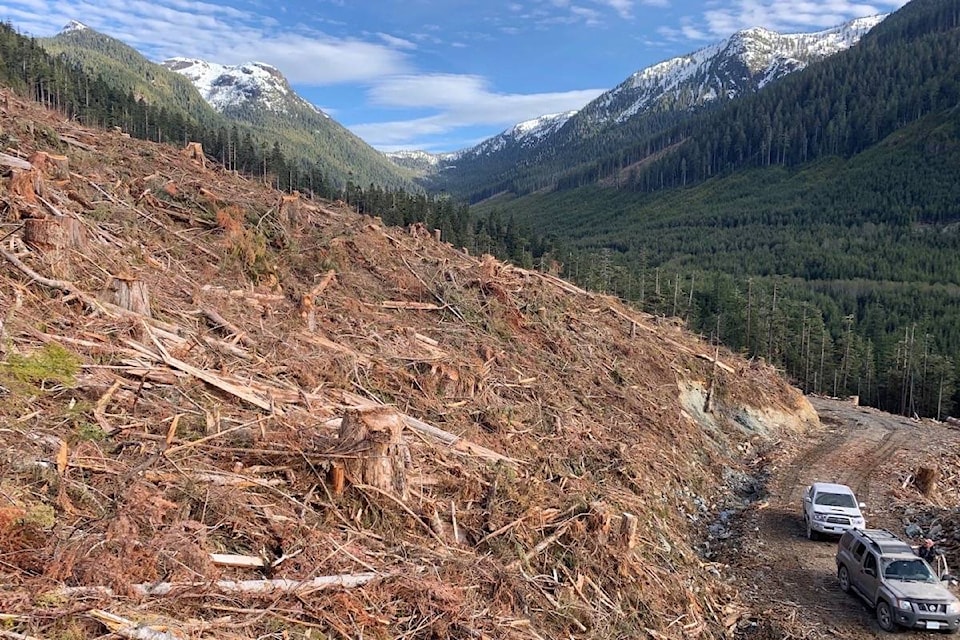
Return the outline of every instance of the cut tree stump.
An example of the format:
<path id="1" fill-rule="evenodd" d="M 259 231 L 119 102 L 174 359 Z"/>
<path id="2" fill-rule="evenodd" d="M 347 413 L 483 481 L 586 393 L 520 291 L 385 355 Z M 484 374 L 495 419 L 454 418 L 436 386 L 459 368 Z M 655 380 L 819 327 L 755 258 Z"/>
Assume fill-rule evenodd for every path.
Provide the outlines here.
<path id="1" fill-rule="evenodd" d="M 60 249 L 69 248 L 82 249 L 86 244 L 86 239 L 84 228 L 78 219 L 70 217 L 45 217 L 43 218 L 28 218 L 24 220 L 23 238 L 25 243 L 32 247 L 42 250 Z"/>
<path id="2" fill-rule="evenodd" d="M 110 286 L 114 296 L 113 302 L 118 306 L 124 309 L 151 318 L 150 300 L 147 284 L 131 276 L 115 276 Z"/>
<path id="3" fill-rule="evenodd" d="M 354 484 L 369 485 L 405 501 L 409 495 L 406 474 L 409 452 L 402 439 L 404 419 L 391 407 L 372 407 L 374 408 L 349 409 L 345 412 L 339 431 L 340 444 L 337 448 L 344 456 L 341 462 L 347 480 Z"/>
<path id="4" fill-rule="evenodd" d="M 928 498 L 933 498 L 937 492 L 937 487 L 940 476 L 939 468 L 935 467 L 929 467 L 921 466 L 916 472 L 914 478 L 914 484 L 923 495 Z"/>
<path id="5" fill-rule="evenodd" d="M 26 202 L 32 204 L 37 204 L 37 194 L 42 195 L 42 174 L 34 168 L 28 170 L 16 169 L 11 170 L 8 187 L 8 191 L 13 195 L 20 197 Z"/>
<path id="6" fill-rule="evenodd" d="M 201 143 L 197 142 L 189 142 L 181 152 L 181 154 L 194 161 L 199 162 L 202 167 L 205 167 L 206 158 Z"/>
<path id="7" fill-rule="evenodd" d="M 55 180 L 64 180 L 69 179 L 69 157 L 62 155 L 50 154 L 43 151 L 37 151 L 29 157 L 29 162 L 37 169 Z"/>
<path id="8" fill-rule="evenodd" d="M 281 224 L 285 227 L 298 227 L 301 223 L 300 197 L 298 191 L 290 195 L 282 194 L 280 198 L 279 208 L 279 219 Z"/>

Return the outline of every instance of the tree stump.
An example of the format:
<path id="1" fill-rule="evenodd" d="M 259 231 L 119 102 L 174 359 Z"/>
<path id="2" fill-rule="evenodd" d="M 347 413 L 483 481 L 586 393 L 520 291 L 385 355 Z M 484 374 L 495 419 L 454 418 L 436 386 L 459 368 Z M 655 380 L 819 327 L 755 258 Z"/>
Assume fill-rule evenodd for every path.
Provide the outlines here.
<path id="1" fill-rule="evenodd" d="M 70 217 L 46 217 L 42 218 L 25 218 L 24 223 L 24 229 L 23 234 L 25 243 L 34 248 L 42 250 L 54 250 L 68 248 L 82 249 L 86 244 L 86 239 L 84 228 L 78 219 Z"/>
<path id="2" fill-rule="evenodd" d="M 300 201 L 299 193 L 295 193 L 291 195 L 281 195 L 279 207 L 279 219 L 282 225 L 286 228 L 295 227 L 299 226 L 301 222 Z"/>
<path id="3" fill-rule="evenodd" d="M 69 157 L 62 155 L 51 154 L 41 151 L 37 151 L 29 157 L 29 162 L 37 169 L 55 180 L 64 180 L 69 179 Z"/>
<path id="4" fill-rule="evenodd" d="M 916 472 L 914 478 L 914 484 L 923 495 L 928 498 L 935 497 L 940 474 L 939 468 L 935 467 L 920 467 Z"/>
<path id="5" fill-rule="evenodd" d="M 11 169 L 10 180 L 8 186 L 8 190 L 10 194 L 17 196 L 27 203 L 32 204 L 37 204 L 37 195 L 42 195 L 42 174 L 37 170 L 32 168 L 27 170 L 17 169 Z"/>
<path id="6" fill-rule="evenodd" d="M 189 142 L 181 153 L 188 158 L 199 163 L 203 167 L 205 167 L 205 155 L 201 143 L 197 142 Z"/>
<path id="7" fill-rule="evenodd" d="M 115 276 L 109 288 L 113 293 L 114 303 L 127 310 L 146 316 L 151 317 L 150 301 L 147 284 L 131 276 Z"/>
<path id="8" fill-rule="evenodd" d="M 342 466 L 347 480 L 353 483 L 370 485 L 405 501 L 408 497 L 406 470 L 410 453 L 402 440 L 403 418 L 391 407 L 375 407 L 366 409 L 350 409 L 345 412 L 339 431 L 340 444 L 337 449 L 344 455 Z"/>

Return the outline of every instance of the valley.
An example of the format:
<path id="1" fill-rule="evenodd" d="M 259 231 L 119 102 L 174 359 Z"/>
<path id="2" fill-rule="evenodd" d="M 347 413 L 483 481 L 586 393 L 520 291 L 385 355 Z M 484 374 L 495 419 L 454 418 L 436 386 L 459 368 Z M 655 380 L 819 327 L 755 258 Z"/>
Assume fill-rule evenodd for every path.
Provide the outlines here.
<path id="1" fill-rule="evenodd" d="M 813 480 L 848 483 L 864 503 L 869 526 L 939 537 L 956 571 L 960 558 L 960 381 L 960 66 L 958 0 L 913 0 L 899 10 L 811 33 L 783 34 L 759 27 L 639 71 L 583 108 L 528 119 L 461 152 L 379 152 L 295 92 L 281 70 L 267 63 L 222 64 L 189 56 L 153 63 L 130 46 L 77 22 L 42 43 L 0 26 L 0 638 L 7 640 L 311 640 L 331 638 L 506 640 L 815 640 L 884 638 L 869 608 L 836 586 L 833 540 L 807 541 L 800 514 L 801 492 Z M 408 63 L 430 40 L 363 32 L 362 51 L 378 53 L 396 91 L 415 79 L 426 94 L 452 77 L 412 73 Z M 451 102 L 494 95 L 472 74 Z M 366 85 L 369 100 L 386 100 L 387 86 Z M 422 94 L 407 90 L 398 102 L 421 108 Z"/>

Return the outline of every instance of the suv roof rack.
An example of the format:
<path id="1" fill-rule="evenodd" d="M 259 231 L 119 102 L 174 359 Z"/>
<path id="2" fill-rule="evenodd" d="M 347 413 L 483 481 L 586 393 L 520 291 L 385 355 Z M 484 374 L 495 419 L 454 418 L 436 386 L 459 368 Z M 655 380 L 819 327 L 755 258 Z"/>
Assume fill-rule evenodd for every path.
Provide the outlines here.
<path id="1" fill-rule="evenodd" d="M 861 535 L 871 546 L 882 554 L 913 553 L 912 547 L 890 531 L 883 529 L 867 529 L 858 531 Z"/>

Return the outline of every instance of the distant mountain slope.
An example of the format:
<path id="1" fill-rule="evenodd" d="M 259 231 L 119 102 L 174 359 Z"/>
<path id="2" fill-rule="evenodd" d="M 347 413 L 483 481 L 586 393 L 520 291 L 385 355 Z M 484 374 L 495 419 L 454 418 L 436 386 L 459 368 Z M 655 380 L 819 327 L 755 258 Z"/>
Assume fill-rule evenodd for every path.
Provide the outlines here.
<path id="1" fill-rule="evenodd" d="M 803 34 L 783 34 L 760 28 L 746 29 L 724 41 L 689 54 L 662 62 L 637 72 L 615 88 L 601 95 L 578 112 L 570 114 L 559 121 L 548 121 L 553 125 L 536 139 L 536 144 L 518 145 L 503 144 L 503 133 L 461 153 L 455 161 L 440 162 L 428 183 L 431 188 L 441 189 L 477 200 L 502 191 L 526 192 L 550 186 L 570 168 L 595 161 L 598 156 L 615 155 L 622 148 L 666 130 L 696 113 L 757 92 L 770 84 L 815 62 L 847 49 L 886 17 L 881 15 L 854 20 L 825 31 Z"/>
<path id="2" fill-rule="evenodd" d="M 883 20 L 885 14 L 854 20 L 834 28 L 814 33 L 782 34 L 763 28 L 753 28 L 740 31 L 727 40 L 686 55 L 662 62 L 637 72 L 617 87 L 594 100 L 577 114 L 581 123 L 620 124 L 647 110 L 674 111 L 695 108 L 711 102 L 731 99 L 757 91 L 777 79 L 804 68 L 814 61 L 828 57 L 853 45 L 867 32 Z"/>
<path id="3" fill-rule="evenodd" d="M 662 313 L 674 313 L 683 294 L 666 295 L 664 282 L 677 292 L 687 280 L 688 315 L 698 331 L 714 331 L 722 318 L 724 344 L 780 362 L 795 379 L 824 387 L 810 356 L 810 318 L 826 326 L 817 329 L 827 353 L 842 354 L 841 371 L 834 383 L 836 393 L 858 394 L 885 408 L 902 412 L 911 389 L 904 381 L 904 353 L 919 344 L 948 371 L 960 371 L 960 210 L 960 12 L 956 0 L 913 0 L 848 49 L 739 100 L 734 100 L 570 171 L 541 192 L 492 198 L 473 209 L 480 218 L 507 219 L 552 239 L 568 256 L 584 250 L 604 257 L 583 260 L 584 284 L 607 287 Z M 939 395 L 958 395 L 927 376 L 922 399 L 911 400 L 921 415 L 937 415 Z M 796 338 L 778 346 L 777 332 L 791 332 Z M 767 329 L 757 335 L 758 310 Z"/>
<path id="4" fill-rule="evenodd" d="M 133 48 L 118 40 L 100 33 L 76 21 L 71 21 L 57 36 L 38 40 L 42 47 L 52 54 L 64 56 L 81 67 L 92 77 L 100 75 L 113 87 L 125 93 L 129 93 L 149 104 L 164 106 L 206 126 L 227 125 L 226 121 L 218 115 L 204 100 L 188 80 L 150 61 Z"/>
<path id="5" fill-rule="evenodd" d="M 393 163 L 334 120 L 298 95 L 279 70 L 265 63 L 253 62 L 231 66 L 196 59 L 172 58 L 160 64 L 190 80 L 212 107 L 232 120 L 249 125 L 266 137 L 279 141 L 281 150 L 295 154 L 299 149 L 304 159 L 315 159 L 326 171 L 344 183 L 348 180 L 365 187 L 372 183 L 383 186 L 413 188 L 411 172 Z"/>
<path id="6" fill-rule="evenodd" d="M 254 145 L 272 147 L 275 143 L 280 152 L 305 167 L 318 168 L 335 184 L 344 185 L 349 181 L 366 186 L 372 183 L 387 187 L 416 188 L 410 180 L 411 172 L 399 167 L 296 94 L 278 70 L 261 62 L 231 67 L 195 60 L 175 59 L 162 64 L 153 63 L 125 43 L 72 21 L 59 35 L 40 41 L 49 52 L 64 56 L 80 65 L 92 76 L 100 75 L 109 84 L 126 93 L 131 93 L 149 104 L 173 110 L 206 126 L 226 129 L 225 135 L 236 137 L 230 144 L 236 153 Z M 229 130 L 238 126 L 236 134 Z"/>

